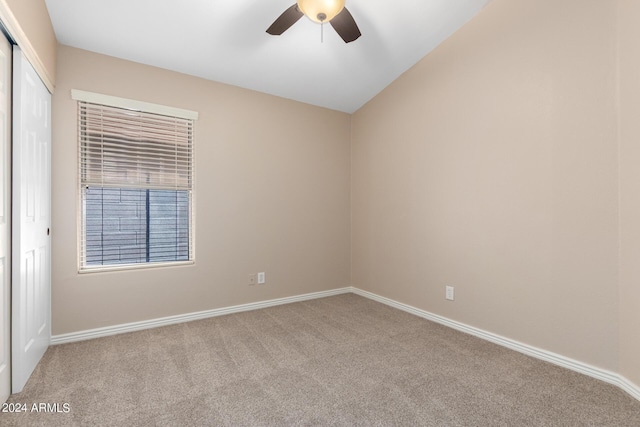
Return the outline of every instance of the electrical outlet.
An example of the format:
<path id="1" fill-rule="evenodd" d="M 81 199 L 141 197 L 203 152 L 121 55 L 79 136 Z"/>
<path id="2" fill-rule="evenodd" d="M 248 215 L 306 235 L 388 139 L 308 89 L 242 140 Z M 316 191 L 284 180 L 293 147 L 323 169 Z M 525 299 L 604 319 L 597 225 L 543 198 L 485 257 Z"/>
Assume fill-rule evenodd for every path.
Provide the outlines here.
<path id="1" fill-rule="evenodd" d="M 447 300 L 454 300 L 454 287 L 450 286 L 446 286 L 446 291 L 445 296 Z"/>
<path id="2" fill-rule="evenodd" d="M 256 283 L 256 274 L 249 274 L 248 280 L 248 284 L 251 285 L 255 285 Z"/>
<path id="3" fill-rule="evenodd" d="M 259 272 L 257 275 L 257 283 L 260 284 L 265 284 L 266 282 L 266 273 L 264 272 Z"/>

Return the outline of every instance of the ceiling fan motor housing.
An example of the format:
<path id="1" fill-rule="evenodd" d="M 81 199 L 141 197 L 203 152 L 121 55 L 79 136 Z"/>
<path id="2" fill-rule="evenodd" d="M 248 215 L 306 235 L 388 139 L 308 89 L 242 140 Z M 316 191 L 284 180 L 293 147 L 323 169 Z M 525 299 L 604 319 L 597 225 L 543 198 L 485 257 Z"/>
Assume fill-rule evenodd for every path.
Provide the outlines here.
<path id="1" fill-rule="evenodd" d="M 297 0 L 297 4 L 300 11 L 313 21 L 318 23 L 329 22 L 342 11 L 345 5 L 345 0 Z"/>

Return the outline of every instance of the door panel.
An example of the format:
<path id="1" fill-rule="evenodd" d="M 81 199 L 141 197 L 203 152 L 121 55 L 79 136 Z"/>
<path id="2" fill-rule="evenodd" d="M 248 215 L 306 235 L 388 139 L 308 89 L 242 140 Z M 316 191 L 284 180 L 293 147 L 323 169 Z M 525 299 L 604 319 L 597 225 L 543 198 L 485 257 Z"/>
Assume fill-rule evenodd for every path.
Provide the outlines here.
<path id="1" fill-rule="evenodd" d="M 32 372 L 48 347 L 51 335 L 50 318 L 50 242 L 49 238 L 50 216 L 50 154 L 51 139 L 50 118 L 51 96 L 31 65 L 24 57 L 19 48 L 14 47 L 13 66 L 13 129 L 13 227 L 12 266 L 13 270 L 12 297 L 12 392 L 16 393 L 22 390 Z"/>
<path id="2" fill-rule="evenodd" d="M 11 85 L 12 53 L 11 46 L 5 36 L 0 32 L 0 403 L 5 402 L 11 391 L 11 254 L 11 203 Z"/>

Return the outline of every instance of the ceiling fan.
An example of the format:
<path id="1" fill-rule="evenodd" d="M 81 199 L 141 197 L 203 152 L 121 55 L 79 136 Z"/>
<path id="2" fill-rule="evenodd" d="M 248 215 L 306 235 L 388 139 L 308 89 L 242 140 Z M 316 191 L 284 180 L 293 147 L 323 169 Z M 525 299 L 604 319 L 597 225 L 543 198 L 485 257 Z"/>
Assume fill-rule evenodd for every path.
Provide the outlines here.
<path id="1" fill-rule="evenodd" d="M 354 19 L 345 6 L 345 0 L 297 0 L 297 3 L 285 10 L 273 23 L 266 31 L 268 33 L 272 35 L 280 35 L 295 23 L 304 15 L 313 21 L 322 24 L 329 22 L 341 38 L 347 43 L 354 41 L 362 35 Z"/>

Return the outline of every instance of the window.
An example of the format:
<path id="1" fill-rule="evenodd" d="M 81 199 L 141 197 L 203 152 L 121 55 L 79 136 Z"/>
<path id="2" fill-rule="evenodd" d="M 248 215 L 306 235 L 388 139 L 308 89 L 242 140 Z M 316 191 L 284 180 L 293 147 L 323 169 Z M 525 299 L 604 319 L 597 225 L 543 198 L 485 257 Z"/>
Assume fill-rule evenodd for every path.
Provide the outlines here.
<path id="1" fill-rule="evenodd" d="M 80 225 L 80 271 L 160 265 L 193 261 L 193 123 L 198 113 L 74 90 L 71 96 L 78 101 Z"/>

